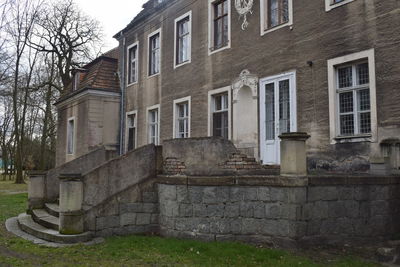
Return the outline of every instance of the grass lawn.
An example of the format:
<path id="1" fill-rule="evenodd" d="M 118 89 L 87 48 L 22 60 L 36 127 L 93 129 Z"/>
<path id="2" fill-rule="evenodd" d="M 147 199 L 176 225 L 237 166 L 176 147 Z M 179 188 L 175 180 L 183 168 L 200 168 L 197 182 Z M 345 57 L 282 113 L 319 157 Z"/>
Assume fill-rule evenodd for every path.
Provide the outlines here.
<path id="1" fill-rule="evenodd" d="M 18 191 L 26 191 L 26 185 L 13 185 L 9 182 L 0 182 L 0 267 L 7 266 L 113 266 L 275 266 L 356 266 L 365 267 L 378 265 L 365 262 L 349 255 L 331 255 L 327 257 L 313 257 L 319 260 L 314 260 L 308 257 L 303 253 L 261 248 L 235 243 L 206 243 L 186 240 L 166 239 L 158 237 L 134 236 L 109 238 L 102 244 L 91 246 L 80 245 L 66 248 L 48 248 L 39 246 L 14 236 L 5 230 L 4 223 L 6 219 L 17 215 L 26 209 L 27 193 L 15 194 Z M 4 190 L 10 190 L 13 194 L 7 194 Z"/>

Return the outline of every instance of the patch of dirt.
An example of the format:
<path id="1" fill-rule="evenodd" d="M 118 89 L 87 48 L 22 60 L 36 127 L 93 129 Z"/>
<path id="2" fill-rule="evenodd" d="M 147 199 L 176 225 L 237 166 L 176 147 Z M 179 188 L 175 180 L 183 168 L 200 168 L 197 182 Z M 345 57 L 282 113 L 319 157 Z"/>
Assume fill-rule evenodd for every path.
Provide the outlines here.
<path id="1" fill-rule="evenodd" d="M 0 194 L 9 195 L 13 195 L 17 194 L 28 193 L 27 191 L 18 191 L 4 190 L 0 190 Z"/>

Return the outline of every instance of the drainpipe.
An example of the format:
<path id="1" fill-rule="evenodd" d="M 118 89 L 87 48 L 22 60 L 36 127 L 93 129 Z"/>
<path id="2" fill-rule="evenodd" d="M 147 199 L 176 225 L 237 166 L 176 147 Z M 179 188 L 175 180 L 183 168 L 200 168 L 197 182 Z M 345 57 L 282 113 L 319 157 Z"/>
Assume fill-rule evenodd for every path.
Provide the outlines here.
<path id="1" fill-rule="evenodd" d="M 120 83 L 121 92 L 120 111 L 120 134 L 119 141 L 120 145 L 119 152 L 120 155 L 124 154 L 125 140 L 124 136 L 125 130 L 125 77 L 125 37 L 123 32 L 122 30 L 120 34 L 122 38 L 122 53 L 120 50 L 120 55 L 122 55 L 122 57 L 120 57 L 121 61 L 120 69 L 119 70 L 118 75 Z"/>

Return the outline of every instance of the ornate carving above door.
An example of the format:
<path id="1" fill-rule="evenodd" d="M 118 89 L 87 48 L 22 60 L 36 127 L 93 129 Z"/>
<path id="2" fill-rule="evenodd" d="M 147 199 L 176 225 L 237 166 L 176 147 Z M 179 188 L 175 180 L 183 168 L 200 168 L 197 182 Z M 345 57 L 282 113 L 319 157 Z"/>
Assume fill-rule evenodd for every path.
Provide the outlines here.
<path id="1" fill-rule="evenodd" d="M 238 78 L 233 81 L 232 86 L 233 96 L 233 100 L 235 103 L 238 99 L 238 94 L 241 88 L 245 86 L 247 86 L 251 89 L 253 98 L 257 98 L 258 96 L 258 77 L 255 75 L 251 74 L 249 70 L 245 69 L 240 74 Z"/>

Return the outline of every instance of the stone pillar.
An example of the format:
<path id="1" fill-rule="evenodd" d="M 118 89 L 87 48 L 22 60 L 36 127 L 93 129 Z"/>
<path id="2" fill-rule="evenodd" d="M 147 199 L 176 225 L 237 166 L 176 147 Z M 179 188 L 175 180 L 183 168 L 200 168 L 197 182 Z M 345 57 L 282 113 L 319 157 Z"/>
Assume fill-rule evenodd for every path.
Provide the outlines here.
<path id="1" fill-rule="evenodd" d="M 306 140 L 311 137 L 306 133 L 297 132 L 295 133 L 286 133 L 279 136 L 281 140 L 281 145 L 280 143 L 281 151 L 281 175 L 286 176 L 306 176 L 307 174 L 306 146 Z"/>
<path id="2" fill-rule="evenodd" d="M 36 209 L 40 209 L 44 207 L 46 195 L 45 196 L 46 190 L 46 172 L 31 172 L 29 173 L 28 194 L 28 202 L 29 210 Z"/>
<path id="3" fill-rule="evenodd" d="M 61 174 L 60 177 L 60 190 L 59 203 L 60 215 L 59 213 L 60 221 L 59 230 L 61 234 L 69 235 L 80 234 L 84 232 L 84 221 L 82 208 L 83 198 L 83 183 L 82 178 L 80 174 Z"/>

